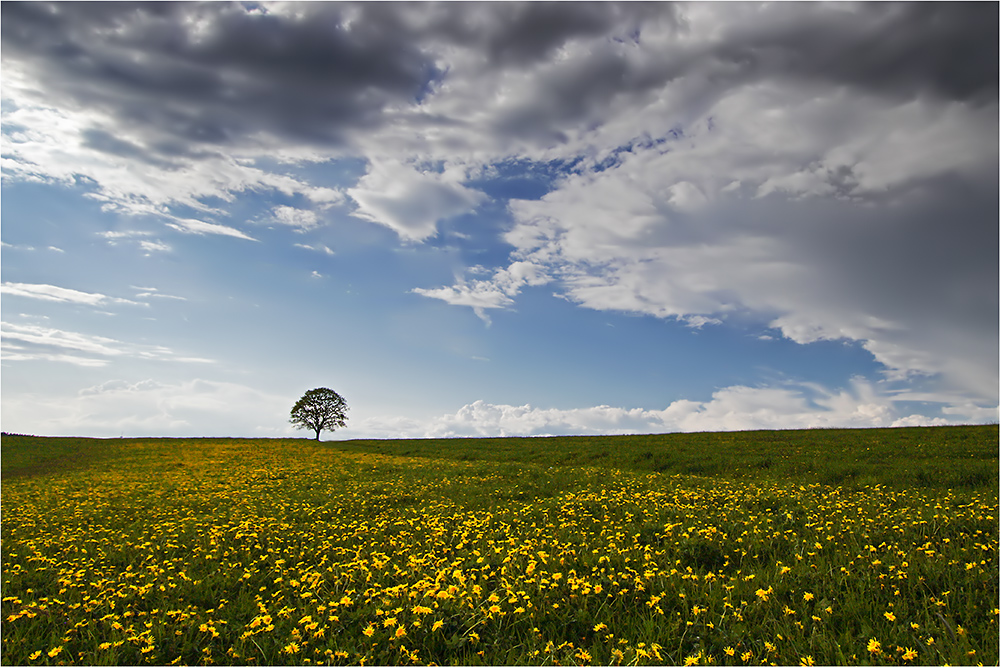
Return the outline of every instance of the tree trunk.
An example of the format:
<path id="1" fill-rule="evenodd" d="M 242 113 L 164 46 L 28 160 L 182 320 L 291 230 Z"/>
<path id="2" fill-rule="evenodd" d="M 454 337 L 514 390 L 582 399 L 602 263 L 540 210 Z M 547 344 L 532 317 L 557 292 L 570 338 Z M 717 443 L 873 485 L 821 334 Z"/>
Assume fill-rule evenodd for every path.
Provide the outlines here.
<path id="1" fill-rule="evenodd" d="M 320 435 L 321 429 L 317 429 L 316 432 L 316 438 L 315 438 L 317 442 L 320 440 Z"/>

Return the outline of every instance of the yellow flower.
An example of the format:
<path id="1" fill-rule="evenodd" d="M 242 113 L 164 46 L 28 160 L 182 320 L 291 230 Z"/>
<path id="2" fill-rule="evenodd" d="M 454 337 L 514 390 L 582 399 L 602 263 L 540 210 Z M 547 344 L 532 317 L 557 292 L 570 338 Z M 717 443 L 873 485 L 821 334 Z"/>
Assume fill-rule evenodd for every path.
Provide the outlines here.
<path id="1" fill-rule="evenodd" d="M 28 656 L 30 660 L 35 660 L 39 658 L 42 652 L 41 650 L 37 650 Z"/>
<path id="2" fill-rule="evenodd" d="M 814 599 L 814 594 L 810 592 L 805 592 L 803 595 L 803 600 L 808 601 L 810 601 Z"/>
<path id="3" fill-rule="evenodd" d="M 913 660 L 918 657 L 918 652 L 911 648 L 906 648 L 906 650 L 901 659 L 908 661 Z"/>
<path id="4" fill-rule="evenodd" d="M 400 626 L 396 629 L 395 634 L 395 638 L 401 638 L 405 636 L 407 634 L 404 626 Z"/>
<path id="5" fill-rule="evenodd" d="M 875 638 L 871 638 L 867 645 L 867 650 L 869 653 L 876 654 L 881 652 L 881 645 L 879 641 Z"/>
<path id="6" fill-rule="evenodd" d="M 442 620 L 438 620 L 433 623 L 431 630 L 432 632 L 436 631 L 441 628 L 444 624 Z"/>
<path id="7" fill-rule="evenodd" d="M 688 666 L 689 665 L 698 665 L 701 657 L 699 653 L 694 655 L 686 656 L 684 660 L 684 665 Z"/>
<path id="8" fill-rule="evenodd" d="M 595 625 L 593 629 L 594 632 L 599 632 L 607 628 L 606 624 L 602 623 L 598 623 L 600 624 Z"/>
<path id="9" fill-rule="evenodd" d="M 285 646 L 282 650 L 283 653 L 294 654 L 299 652 L 300 648 L 298 644 L 293 642 Z"/>
<path id="10" fill-rule="evenodd" d="M 56 646 L 47 652 L 47 655 L 51 658 L 56 656 L 63 650 L 63 646 Z"/>
<path id="11" fill-rule="evenodd" d="M 743 653 L 742 652 L 741 657 L 742 661 L 747 662 L 751 660 L 753 656 L 752 651 L 747 651 Z"/>
<path id="12" fill-rule="evenodd" d="M 383 622 L 383 626 L 386 627 L 390 627 L 396 625 L 397 621 L 396 617 L 388 617 L 390 618 L 386 618 Z"/>
<path id="13" fill-rule="evenodd" d="M 735 654 L 735 650 L 732 646 L 727 646 L 723 649 L 724 653 L 728 656 L 734 656 Z"/>
<path id="14" fill-rule="evenodd" d="M 375 631 L 374 627 L 370 624 L 363 630 L 363 634 L 368 637 L 374 636 L 373 635 Z"/>
<path id="15" fill-rule="evenodd" d="M 810 655 L 806 655 L 800 659 L 800 665 L 805 666 L 810 666 L 815 665 L 814 657 Z"/>
<path id="16" fill-rule="evenodd" d="M 885 618 L 892 622 L 894 622 L 896 619 L 895 615 L 891 612 L 888 611 L 883 614 Z"/>

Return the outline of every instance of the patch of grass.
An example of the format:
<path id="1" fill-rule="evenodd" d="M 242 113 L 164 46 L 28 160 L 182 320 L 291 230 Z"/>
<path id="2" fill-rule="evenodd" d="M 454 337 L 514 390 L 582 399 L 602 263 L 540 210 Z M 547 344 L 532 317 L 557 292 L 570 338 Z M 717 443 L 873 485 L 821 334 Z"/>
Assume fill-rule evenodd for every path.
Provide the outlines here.
<path id="1" fill-rule="evenodd" d="M 815 443 L 794 443 L 794 433 L 615 438 L 436 441 L 317 443 L 310 440 L 163 439 L 92 441 L 3 438 L 4 482 L 2 524 L 2 663 L 6 664 L 801 664 L 997 664 L 998 481 L 972 477 L 968 486 L 937 487 L 937 476 L 951 465 L 972 476 L 980 469 L 964 461 L 991 464 L 979 435 L 963 439 L 962 451 L 948 449 L 946 430 L 826 433 Z M 802 465 L 822 451 L 822 437 L 844 445 L 846 485 L 808 481 L 824 464 Z M 911 433 L 939 444 L 937 453 L 914 446 L 895 464 L 876 454 Z M 697 462 L 699 450 L 715 476 L 681 474 Z M 888 469 L 913 473 L 891 485 L 879 481 Z"/>

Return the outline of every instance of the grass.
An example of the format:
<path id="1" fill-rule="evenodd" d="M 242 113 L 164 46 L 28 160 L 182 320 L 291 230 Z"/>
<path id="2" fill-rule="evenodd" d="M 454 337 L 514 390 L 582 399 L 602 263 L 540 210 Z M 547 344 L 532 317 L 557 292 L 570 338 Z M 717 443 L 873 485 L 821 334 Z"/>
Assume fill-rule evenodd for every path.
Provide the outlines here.
<path id="1" fill-rule="evenodd" d="M 997 664 L 997 614 L 997 427 L 940 427 L 928 429 L 769 432 L 585 438 L 325 442 L 302 440 L 175 439 L 93 439 L 2 437 L 2 660 L 4 664 L 811 664 Z"/>

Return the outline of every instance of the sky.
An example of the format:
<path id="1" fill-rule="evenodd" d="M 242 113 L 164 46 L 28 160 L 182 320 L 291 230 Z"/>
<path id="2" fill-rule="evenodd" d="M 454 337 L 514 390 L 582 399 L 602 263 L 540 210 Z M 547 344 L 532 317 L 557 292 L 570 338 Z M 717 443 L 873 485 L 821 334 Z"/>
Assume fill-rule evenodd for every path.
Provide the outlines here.
<path id="1" fill-rule="evenodd" d="M 309 437 L 287 423 L 291 406 L 308 388 L 330 387 L 350 405 L 348 426 L 325 439 L 598 434 L 997 422 L 999 396 L 998 3 L 929 3 L 83 3 L 5 2 L 1 5 L 2 272 L 2 429 L 39 435 Z"/>

